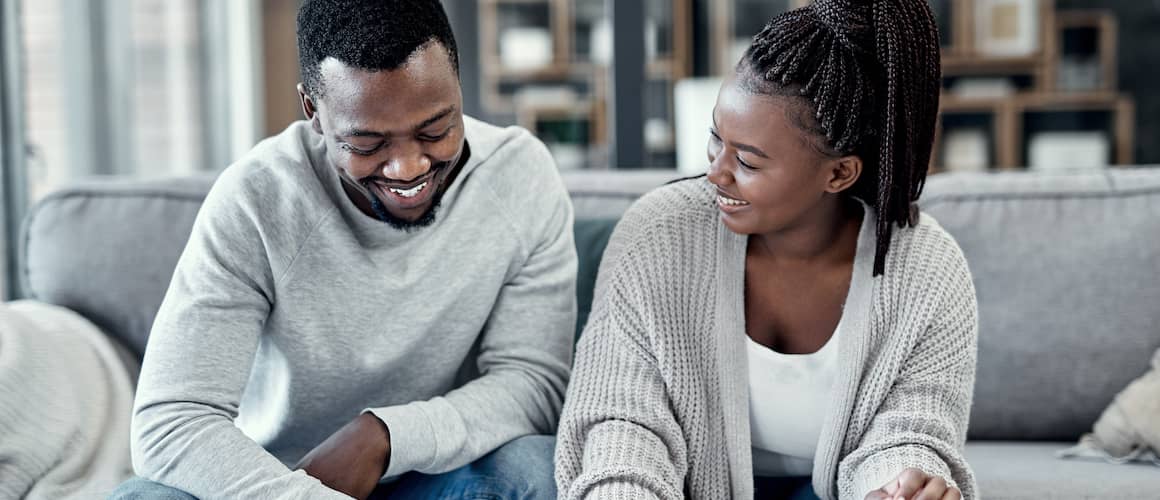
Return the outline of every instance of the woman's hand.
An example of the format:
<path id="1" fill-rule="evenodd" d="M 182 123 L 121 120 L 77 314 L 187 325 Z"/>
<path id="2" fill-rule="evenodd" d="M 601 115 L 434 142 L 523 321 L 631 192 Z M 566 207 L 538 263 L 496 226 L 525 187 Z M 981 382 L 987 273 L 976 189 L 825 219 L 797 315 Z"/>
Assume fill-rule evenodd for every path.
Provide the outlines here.
<path id="1" fill-rule="evenodd" d="M 961 500 L 961 493 L 957 488 L 949 487 L 943 478 L 929 475 L 918 469 L 907 468 L 899 476 L 878 490 L 872 491 L 866 496 L 866 500 Z"/>

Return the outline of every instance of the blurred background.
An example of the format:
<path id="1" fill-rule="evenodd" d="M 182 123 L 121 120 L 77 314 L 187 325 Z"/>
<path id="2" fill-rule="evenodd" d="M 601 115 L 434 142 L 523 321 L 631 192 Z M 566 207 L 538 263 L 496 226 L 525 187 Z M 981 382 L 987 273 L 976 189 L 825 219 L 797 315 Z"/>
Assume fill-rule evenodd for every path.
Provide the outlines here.
<path id="1" fill-rule="evenodd" d="M 3 86 L 0 115 L 5 262 L 10 264 L 20 221 L 28 206 L 63 185 L 91 175 L 167 176 L 219 171 L 259 141 L 300 118 L 295 28 L 296 0 L 0 0 L 0 80 Z M 808 2 L 799 0 L 443 0 L 459 42 L 466 112 L 487 121 L 525 126 L 547 143 L 561 169 L 673 169 L 690 174 L 703 171 L 709 116 L 719 82 L 763 24 L 778 13 Z M 932 0 L 942 35 L 944 84 L 941 121 L 931 172 L 998 169 L 1101 168 L 1160 162 L 1160 84 L 1160 0 Z"/>

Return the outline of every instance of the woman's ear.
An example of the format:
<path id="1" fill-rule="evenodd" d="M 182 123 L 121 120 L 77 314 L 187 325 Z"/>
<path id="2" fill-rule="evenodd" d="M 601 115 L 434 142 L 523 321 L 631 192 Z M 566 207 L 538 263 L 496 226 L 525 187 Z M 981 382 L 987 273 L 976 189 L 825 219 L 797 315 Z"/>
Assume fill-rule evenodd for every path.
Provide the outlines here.
<path id="1" fill-rule="evenodd" d="M 298 83 L 296 89 L 300 98 L 300 101 L 305 118 L 311 122 L 312 129 L 317 133 L 322 134 L 321 128 L 317 111 L 316 106 L 311 97 L 307 94 L 306 89 L 303 83 Z"/>
<path id="2" fill-rule="evenodd" d="M 846 190 L 853 186 L 860 176 L 863 168 L 863 163 L 860 157 L 855 155 L 850 155 L 838 158 L 831 163 L 826 187 L 826 191 L 830 193 L 838 193 Z"/>

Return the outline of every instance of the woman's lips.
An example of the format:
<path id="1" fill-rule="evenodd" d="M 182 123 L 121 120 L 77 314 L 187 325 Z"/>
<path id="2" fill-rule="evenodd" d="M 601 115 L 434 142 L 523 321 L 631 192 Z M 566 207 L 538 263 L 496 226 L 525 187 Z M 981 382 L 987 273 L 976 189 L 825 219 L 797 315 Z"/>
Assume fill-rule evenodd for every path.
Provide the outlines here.
<path id="1" fill-rule="evenodd" d="M 749 202 L 732 197 L 718 190 L 716 198 L 716 202 L 719 209 L 726 213 L 732 214 L 745 209 L 749 207 Z"/>

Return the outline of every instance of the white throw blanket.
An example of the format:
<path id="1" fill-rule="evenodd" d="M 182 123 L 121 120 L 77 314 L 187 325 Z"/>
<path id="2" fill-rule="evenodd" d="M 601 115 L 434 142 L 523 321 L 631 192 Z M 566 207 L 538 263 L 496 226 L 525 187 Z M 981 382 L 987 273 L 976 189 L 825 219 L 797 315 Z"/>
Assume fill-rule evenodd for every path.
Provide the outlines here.
<path id="1" fill-rule="evenodd" d="M 89 321 L 65 308 L 29 301 L 0 304 L 0 499 L 25 498 L 29 499 L 104 498 L 121 482 L 132 474 L 128 436 L 133 396 L 133 385 L 130 371 L 111 341 Z"/>

